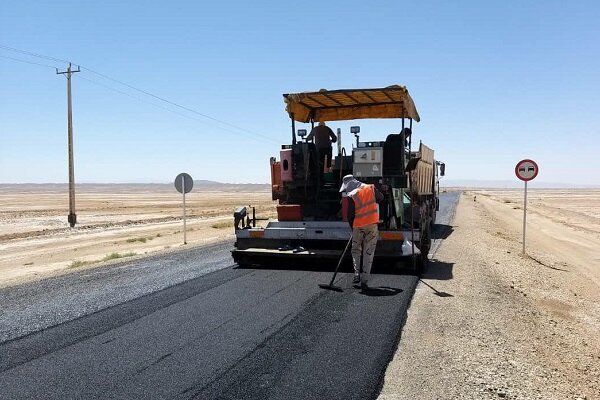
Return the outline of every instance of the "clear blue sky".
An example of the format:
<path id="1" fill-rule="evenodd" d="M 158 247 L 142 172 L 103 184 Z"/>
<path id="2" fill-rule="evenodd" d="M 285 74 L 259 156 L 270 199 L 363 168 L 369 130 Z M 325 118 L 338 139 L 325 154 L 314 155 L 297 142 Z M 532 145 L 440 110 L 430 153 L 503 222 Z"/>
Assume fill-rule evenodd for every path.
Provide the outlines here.
<path id="1" fill-rule="evenodd" d="M 182 170 L 196 178 L 232 182 L 268 182 L 268 157 L 279 154 L 279 144 L 290 141 L 290 122 L 284 109 L 281 93 L 310 90 L 407 85 L 423 121 L 415 125 L 415 136 L 435 149 L 437 158 L 447 162 L 448 179 L 514 180 L 514 164 L 521 158 L 534 158 L 540 165 L 539 181 L 600 185 L 600 4 L 596 1 L 468 1 L 452 2 L 352 1 L 254 2 L 146 1 L 79 1 L 13 1 L 0 4 L 0 44 L 73 62 L 205 114 L 273 139 L 262 139 L 164 103 L 85 70 L 73 77 L 76 182 L 169 182 Z M 67 182 L 66 81 L 51 68 L 16 62 L 5 56 L 65 68 L 66 64 L 0 49 L 0 87 L 2 91 L 0 113 L 0 182 Z M 397 130 L 399 121 L 361 120 L 362 139 L 378 140 Z M 86 78 L 188 116 L 184 117 L 93 84 Z M 348 133 L 349 124 L 330 123 Z"/>

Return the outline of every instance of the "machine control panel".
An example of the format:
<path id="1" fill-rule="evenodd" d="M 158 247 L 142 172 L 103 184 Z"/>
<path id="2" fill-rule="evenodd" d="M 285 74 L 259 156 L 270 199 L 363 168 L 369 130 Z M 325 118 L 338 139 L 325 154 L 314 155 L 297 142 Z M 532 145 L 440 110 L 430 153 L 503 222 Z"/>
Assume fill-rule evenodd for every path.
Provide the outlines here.
<path id="1" fill-rule="evenodd" d="M 383 171 L 383 147 L 365 147 L 361 148 L 355 148 L 353 151 L 353 173 L 355 177 L 382 177 Z"/>

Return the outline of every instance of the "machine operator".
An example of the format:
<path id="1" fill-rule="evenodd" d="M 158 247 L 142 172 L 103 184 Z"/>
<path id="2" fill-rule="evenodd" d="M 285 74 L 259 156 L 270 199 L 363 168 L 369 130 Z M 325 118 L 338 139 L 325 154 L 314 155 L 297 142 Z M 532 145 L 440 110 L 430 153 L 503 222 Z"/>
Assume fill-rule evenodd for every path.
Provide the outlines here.
<path id="1" fill-rule="evenodd" d="M 318 125 L 312 129 L 306 139 L 308 141 L 314 140 L 319 156 L 319 163 L 321 174 L 324 169 L 325 164 L 328 170 L 331 166 L 332 152 L 332 143 L 337 142 L 337 137 L 331 129 L 322 120 Z M 327 161 L 325 162 L 325 157 Z"/>

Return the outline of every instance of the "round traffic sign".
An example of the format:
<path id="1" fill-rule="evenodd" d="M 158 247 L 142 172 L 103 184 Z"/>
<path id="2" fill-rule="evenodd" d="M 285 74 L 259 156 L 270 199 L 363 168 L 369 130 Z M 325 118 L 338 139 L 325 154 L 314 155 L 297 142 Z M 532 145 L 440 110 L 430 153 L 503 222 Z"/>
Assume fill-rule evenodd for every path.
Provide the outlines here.
<path id="1" fill-rule="evenodd" d="M 192 190 L 193 186 L 193 180 L 191 176 L 189 174 L 185 173 L 180 173 L 175 179 L 175 180 L 174 184 L 177 191 L 181 193 L 184 193 L 184 186 L 185 188 L 185 193 L 189 193 Z"/>
<path id="2" fill-rule="evenodd" d="M 518 178 L 523 181 L 529 181 L 534 179 L 538 175 L 539 169 L 537 163 L 534 161 L 529 159 L 525 159 L 518 162 L 515 168 L 515 173 Z"/>

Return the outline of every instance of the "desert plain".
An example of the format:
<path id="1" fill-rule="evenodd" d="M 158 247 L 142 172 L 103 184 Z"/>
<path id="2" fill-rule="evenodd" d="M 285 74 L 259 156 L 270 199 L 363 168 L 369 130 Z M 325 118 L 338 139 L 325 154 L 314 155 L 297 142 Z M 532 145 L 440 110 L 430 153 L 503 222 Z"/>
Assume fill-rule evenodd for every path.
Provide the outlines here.
<path id="1" fill-rule="evenodd" d="M 236 206 L 251 206 L 256 208 L 257 217 L 272 218 L 275 214 L 275 208 L 268 185 L 199 185 L 186 195 L 186 220 L 187 244 L 184 245 L 182 195 L 176 191 L 172 184 L 115 184 L 103 185 L 85 184 L 76 186 L 76 203 L 77 225 L 71 229 L 67 223 L 68 205 L 68 186 L 63 184 L 43 185 L 0 185 L 0 288 L 82 268 L 94 268 L 126 258 L 141 257 L 151 253 L 173 251 L 183 246 L 197 246 L 223 240 L 234 240 L 233 215 Z"/>

